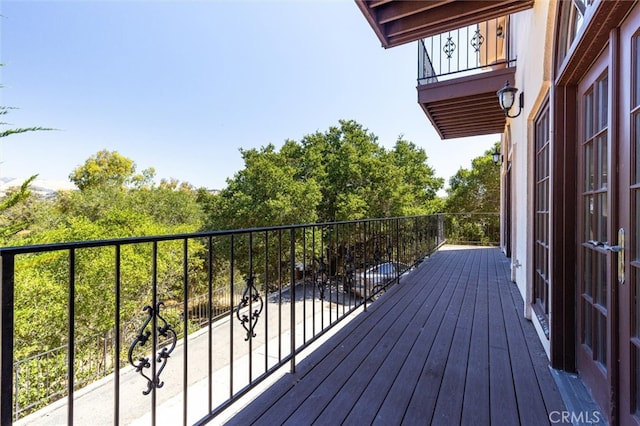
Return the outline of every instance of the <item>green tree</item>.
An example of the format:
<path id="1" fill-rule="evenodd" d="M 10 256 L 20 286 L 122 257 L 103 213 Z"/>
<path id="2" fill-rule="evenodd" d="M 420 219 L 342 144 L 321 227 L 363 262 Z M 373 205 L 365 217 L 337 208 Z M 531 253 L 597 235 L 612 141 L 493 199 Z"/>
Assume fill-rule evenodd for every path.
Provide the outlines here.
<path id="1" fill-rule="evenodd" d="M 202 216 L 197 200 L 197 192 L 190 185 L 173 180 L 162 182 L 159 186 L 147 185 L 137 188 L 120 187 L 125 178 L 103 181 L 94 180 L 81 191 L 60 192 L 54 199 L 39 207 L 40 212 L 29 232 L 15 235 L 10 242 L 15 245 L 110 239 L 122 237 L 191 233 L 201 230 Z M 23 356 L 62 345 L 66 338 L 64 322 L 69 278 L 68 252 L 62 251 L 18 258 L 16 285 L 16 344 L 18 353 Z M 113 247 L 79 250 L 74 262 L 77 326 L 75 333 L 78 339 L 106 331 L 113 327 L 115 256 Z M 122 245 L 121 266 L 122 305 L 120 313 L 123 323 L 138 316 L 142 307 L 149 303 L 152 278 L 149 260 L 152 256 L 152 244 Z M 160 297 L 167 301 L 181 299 L 183 290 L 183 241 L 168 241 L 157 244 L 157 279 Z M 188 267 L 192 294 L 202 290 L 207 283 L 201 244 L 194 240 L 188 247 Z M 122 156 L 120 163 L 132 165 L 132 161 Z M 46 325 L 47 331 L 41 334 L 38 330 Z M 36 309 L 40 314 L 33 318 Z M 123 170 L 134 171 L 132 167 Z"/>
<path id="2" fill-rule="evenodd" d="M 26 228 L 28 222 L 24 216 L 25 212 L 23 208 L 26 202 L 31 197 L 31 192 L 29 186 L 37 175 L 33 175 L 19 187 L 14 190 L 7 193 L 0 201 L 0 212 L 3 212 L 0 216 L 0 241 L 4 241 L 8 237 L 17 233 Z"/>
<path id="3" fill-rule="evenodd" d="M 448 230 L 448 241 L 461 243 L 478 242 L 484 244 L 494 243 L 499 240 L 500 179 L 500 168 L 493 162 L 492 153 L 499 148 L 499 141 L 492 148 L 486 151 L 483 155 L 472 160 L 472 166 L 471 170 L 461 169 L 450 179 L 450 186 L 445 204 L 445 209 L 448 213 L 446 226 Z"/>
<path id="4" fill-rule="evenodd" d="M 271 144 L 260 149 L 241 150 L 245 166 L 219 195 L 200 194 L 199 198 L 206 206 L 209 227 L 215 228 L 241 228 L 296 223 L 325 222 L 366 218 L 424 214 L 430 211 L 430 203 L 436 200 L 436 193 L 443 185 L 443 180 L 434 176 L 434 171 L 427 163 L 428 158 L 424 150 L 399 137 L 393 149 L 388 151 L 379 144 L 376 136 L 355 121 L 341 120 L 337 126 L 305 136 L 300 142 L 287 140 L 279 151 Z"/>
<path id="5" fill-rule="evenodd" d="M 428 214 L 437 209 L 433 206 L 437 201 L 437 193 L 443 186 L 444 182 L 442 178 L 436 177 L 434 169 L 428 165 L 428 157 L 425 151 L 409 141 L 399 138 L 393 149 L 389 154 L 394 168 L 391 175 L 398 177 L 392 194 L 395 204 L 389 215 L 394 216 L 402 216 Z"/>
<path id="6" fill-rule="evenodd" d="M 496 144 L 482 155 L 472 160 L 472 166 L 470 170 L 461 168 L 450 180 L 447 199 L 445 208 L 447 212 L 452 213 L 495 212 L 499 212 L 500 208 L 500 168 L 492 161 L 492 153 L 500 148 L 500 143 L 496 141 Z"/>
<path id="7" fill-rule="evenodd" d="M 319 186 L 314 178 L 302 180 L 296 178 L 298 173 L 288 157 L 276 151 L 275 147 L 271 144 L 259 149 L 240 150 L 246 167 L 226 182 L 228 186 L 222 190 L 214 203 L 210 224 L 217 229 L 244 228 L 313 222 L 317 221 L 316 208 L 321 198 Z"/>
<path id="8" fill-rule="evenodd" d="M 70 181 L 74 183 L 81 191 L 89 188 L 106 186 L 123 187 L 130 185 L 137 187 L 141 187 L 150 185 L 155 174 L 154 168 L 145 169 L 141 174 L 136 175 L 136 164 L 130 159 L 121 155 L 115 151 L 101 150 L 97 154 L 86 160 L 84 164 L 76 168 L 69 176 Z"/>
<path id="9" fill-rule="evenodd" d="M 379 145 L 377 136 L 370 132 L 361 125 L 351 120 L 341 120 L 338 125 L 323 133 L 317 132 L 302 139 L 300 149 L 296 150 L 286 145 L 289 152 L 299 158 L 298 170 L 300 179 L 312 177 L 320 184 L 323 197 L 318 209 L 319 221 L 326 221 L 356 219 L 368 217 L 385 217 L 409 214 L 418 214 L 427 212 L 429 202 L 435 198 L 435 194 L 443 186 L 443 180 L 434 176 L 434 171 L 427 163 L 427 154 L 414 144 L 399 138 L 392 151 L 388 151 Z"/>

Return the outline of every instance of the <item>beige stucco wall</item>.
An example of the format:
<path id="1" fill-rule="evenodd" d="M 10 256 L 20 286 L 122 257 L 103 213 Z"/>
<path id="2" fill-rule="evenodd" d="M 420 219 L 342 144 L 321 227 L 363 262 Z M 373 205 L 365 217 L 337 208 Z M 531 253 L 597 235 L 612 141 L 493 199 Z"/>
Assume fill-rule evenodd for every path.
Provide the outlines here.
<path id="1" fill-rule="evenodd" d="M 503 169 L 503 173 L 508 165 L 507 161 L 511 161 L 512 173 L 512 234 L 513 238 L 512 253 L 512 278 L 517 285 L 524 300 L 524 315 L 538 323 L 531 311 L 533 289 L 532 274 L 533 253 L 532 249 L 534 205 L 533 200 L 534 172 L 533 168 L 534 150 L 534 121 L 547 96 L 550 86 L 553 37 L 555 21 L 555 0 L 551 1 L 536 1 L 533 8 L 512 16 L 512 28 L 517 56 L 517 68 L 513 85 L 524 92 L 524 105 L 522 113 L 518 118 L 508 120 L 507 130 L 509 135 L 503 137 L 503 142 L 510 138 L 512 147 L 507 154 Z M 548 343 L 544 337 L 542 344 L 546 343 L 548 353 Z M 540 334 L 542 329 L 537 324 Z"/>

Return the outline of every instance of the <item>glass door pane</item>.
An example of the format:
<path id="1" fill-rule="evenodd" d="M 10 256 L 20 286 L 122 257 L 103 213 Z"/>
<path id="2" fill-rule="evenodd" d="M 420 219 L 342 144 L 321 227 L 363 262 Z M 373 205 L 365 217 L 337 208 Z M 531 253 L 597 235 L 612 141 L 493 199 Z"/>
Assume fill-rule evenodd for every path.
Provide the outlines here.
<path id="1" fill-rule="evenodd" d="M 609 243 L 608 184 L 608 78 L 606 73 L 595 80 L 583 97 L 583 109 L 584 113 L 583 132 L 584 138 L 581 145 L 583 164 L 583 178 L 580 186 L 583 210 L 583 234 L 582 309 L 581 321 L 582 343 L 590 353 L 591 357 L 603 370 L 607 370 L 607 329 L 609 282 L 607 265 L 608 255 L 604 245 Z"/>

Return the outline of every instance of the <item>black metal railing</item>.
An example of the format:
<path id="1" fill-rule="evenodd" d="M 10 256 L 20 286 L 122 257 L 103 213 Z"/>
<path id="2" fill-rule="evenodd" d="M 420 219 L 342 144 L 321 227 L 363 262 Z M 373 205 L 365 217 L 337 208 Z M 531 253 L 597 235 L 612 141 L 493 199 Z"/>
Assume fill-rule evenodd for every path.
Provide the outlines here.
<path id="1" fill-rule="evenodd" d="M 59 399 L 65 395 L 64 374 L 60 374 L 60 366 L 65 366 L 67 346 L 61 346 L 14 361 L 13 375 L 14 393 L 22 398 L 14 398 L 14 419 L 18 418 Z M 76 385 L 81 386 L 94 382 L 114 372 L 117 359 L 114 352 L 116 347 L 115 338 L 118 333 L 121 347 L 125 347 L 136 338 L 138 331 L 136 321 L 131 321 L 125 324 L 121 324 L 119 333 L 111 329 L 75 341 L 76 359 L 81 367 L 81 371 L 76 371 Z M 214 321 L 229 312 L 229 301 L 234 300 L 233 306 L 237 306 L 242 296 L 241 291 L 232 296 L 228 287 L 214 288 L 212 295 L 212 312 L 209 316 L 209 298 L 207 294 L 200 294 L 189 298 L 187 315 L 188 315 L 191 331 L 204 327 L 212 317 Z M 167 305 L 167 309 L 172 311 L 172 317 L 182 316 L 182 305 L 174 302 Z M 118 368 L 124 366 L 120 361 Z M 183 333 L 179 333 L 178 337 L 183 337 Z"/>
<path id="2" fill-rule="evenodd" d="M 151 423 L 165 414 L 159 404 L 173 397 L 181 399 L 182 423 L 201 423 L 210 420 L 285 364 L 295 371 L 297 355 L 351 313 L 365 307 L 445 241 L 444 215 L 355 221 L 45 245 L 0 248 L 2 283 L 1 296 L 0 421 L 6 425 L 35 410 L 48 410 L 47 421 L 67 423 L 93 421 L 97 418 L 119 424 L 148 416 Z M 96 342 L 95 334 L 107 333 L 109 338 Z M 394 266 L 394 273 L 380 277 L 380 272 Z M 199 391 L 188 392 L 194 386 L 200 386 Z M 103 379 L 86 386 L 101 375 Z"/>
<path id="3" fill-rule="evenodd" d="M 418 84 L 421 85 L 434 83 L 440 80 L 474 72 L 513 66 L 516 61 L 514 50 L 510 46 L 508 35 L 509 17 L 502 17 L 422 39 L 418 43 Z"/>

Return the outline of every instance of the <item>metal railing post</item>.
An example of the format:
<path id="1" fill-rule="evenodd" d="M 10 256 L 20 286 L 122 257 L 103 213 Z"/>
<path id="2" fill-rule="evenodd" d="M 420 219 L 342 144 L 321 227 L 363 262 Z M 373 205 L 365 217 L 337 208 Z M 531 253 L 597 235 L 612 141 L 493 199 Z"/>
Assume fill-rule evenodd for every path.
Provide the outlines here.
<path id="1" fill-rule="evenodd" d="M 291 357 L 290 372 L 295 373 L 296 369 L 295 352 L 296 354 L 295 345 L 295 274 L 295 229 L 290 229 L 290 262 L 289 260 L 290 268 L 290 304 L 291 310 L 290 315 L 291 319 L 290 324 L 290 343 Z"/>
<path id="2" fill-rule="evenodd" d="M 114 327 L 115 332 L 114 351 L 114 420 L 114 425 L 119 426 L 120 408 L 120 371 L 121 332 L 120 315 L 121 293 L 121 246 L 116 244 L 115 249 L 115 284 L 114 282 L 115 298 Z"/>
<path id="3" fill-rule="evenodd" d="M 13 373 L 14 331 L 14 263 L 15 257 L 12 255 L 3 255 L 0 259 L 0 273 L 1 279 L 0 302 L 0 316 L 1 320 L 0 337 L 1 350 L 0 356 L 0 424 L 4 425 L 12 423 L 13 387 Z"/>
<path id="4" fill-rule="evenodd" d="M 73 425 L 74 410 L 75 352 L 75 269 L 75 250 L 70 248 L 69 255 L 69 280 L 68 293 L 68 333 L 67 358 L 68 362 L 67 373 L 68 380 L 67 385 L 67 424 Z"/>

